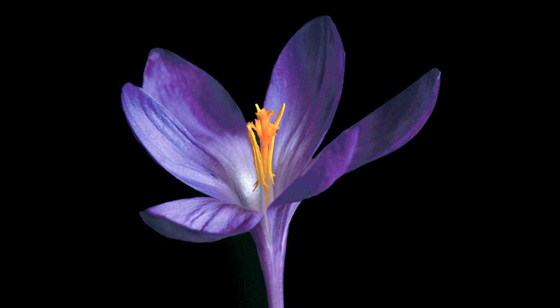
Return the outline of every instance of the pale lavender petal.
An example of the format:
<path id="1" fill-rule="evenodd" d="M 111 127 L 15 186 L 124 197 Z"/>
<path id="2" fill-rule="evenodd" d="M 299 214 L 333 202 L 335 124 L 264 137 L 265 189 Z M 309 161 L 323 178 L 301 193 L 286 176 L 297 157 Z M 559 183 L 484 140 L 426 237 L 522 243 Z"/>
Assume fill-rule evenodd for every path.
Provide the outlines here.
<path id="1" fill-rule="evenodd" d="M 234 189 L 239 197 L 241 204 L 250 207 L 255 204 L 260 197 L 260 192 L 252 192 L 253 184 L 257 181 L 253 163 L 252 154 L 247 135 L 246 123 L 240 110 L 229 94 L 215 79 L 199 68 L 175 54 L 163 49 L 153 49 L 148 58 L 144 73 L 143 89 L 164 106 L 182 125 L 200 147 L 220 162 L 231 181 Z"/>
<path id="2" fill-rule="evenodd" d="M 124 111 L 130 126 L 138 139 L 156 161 L 169 172 L 189 186 L 217 199 L 233 203 L 240 203 L 226 172 L 219 162 L 193 142 L 192 137 L 167 109 L 160 104 L 143 90 L 129 83 L 122 88 L 122 102 Z"/>
<path id="3" fill-rule="evenodd" d="M 276 175 L 275 191 L 281 192 L 295 179 L 299 177 L 323 139 L 330 126 L 338 105 L 343 85 L 345 55 L 342 43 L 335 25 L 329 17 L 323 16 L 315 19 L 303 26 L 290 40 L 282 51 L 274 67 L 264 105 L 267 110 L 279 110 L 284 102 L 286 107 L 276 139 L 273 163 L 273 171 Z"/>
<path id="4" fill-rule="evenodd" d="M 247 209 L 240 206 L 226 203 L 220 201 L 212 198 L 193 198 L 173 201 L 161 204 L 150 208 L 140 213 L 142 218 L 146 224 L 161 234 L 169 238 L 186 241 L 195 242 L 212 242 L 220 239 L 249 231 L 255 227 L 262 218 L 264 213 Z"/>
<path id="5" fill-rule="evenodd" d="M 338 138 L 326 147 L 313 161 L 301 177 L 296 180 L 279 196 L 274 201 L 270 206 L 270 209 L 274 208 L 279 205 L 303 200 L 319 194 L 327 189 L 340 177 L 345 173 L 351 162 L 357 145 L 359 133 L 359 127 L 355 127 L 339 138 Z"/>
<path id="6" fill-rule="evenodd" d="M 390 153 L 404 145 L 418 133 L 430 116 L 434 108 L 438 94 L 440 82 L 440 71 L 434 68 L 420 78 L 406 89 L 337 137 L 342 138 L 352 129 L 358 127 L 360 132 L 357 146 L 351 163 L 347 171 L 347 173 L 365 164 Z"/>

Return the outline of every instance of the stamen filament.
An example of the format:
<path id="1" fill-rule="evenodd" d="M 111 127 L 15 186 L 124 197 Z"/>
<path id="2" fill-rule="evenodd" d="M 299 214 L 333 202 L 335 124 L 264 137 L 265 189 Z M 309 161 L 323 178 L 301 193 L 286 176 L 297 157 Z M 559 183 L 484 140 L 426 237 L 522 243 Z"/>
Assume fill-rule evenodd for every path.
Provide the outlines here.
<path id="1" fill-rule="evenodd" d="M 283 104 L 280 111 L 279 112 L 278 116 L 276 117 L 274 125 L 277 126 L 278 126 L 279 123 L 283 115 L 285 108 L 285 104 Z"/>

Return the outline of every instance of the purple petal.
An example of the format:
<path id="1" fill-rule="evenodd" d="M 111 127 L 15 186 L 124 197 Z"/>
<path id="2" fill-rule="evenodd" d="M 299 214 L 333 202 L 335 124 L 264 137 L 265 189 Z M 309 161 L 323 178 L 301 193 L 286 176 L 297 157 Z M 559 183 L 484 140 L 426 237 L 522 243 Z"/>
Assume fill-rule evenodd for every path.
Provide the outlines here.
<path id="1" fill-rule="evenodd" d="M 390 153 L 404 145 L 416 135 L 427 121 L 433 110 L 437 99 L 440 82 L 440 71 L 434 68 L 406 89 L 343 133 L 338 138 L 343 138 L 348 131 L 358 127 L 360 132 L 357 147 L 347 173 L 365 164 Z"/>
<path id="2" fill-rule="evenodd" d="M 242 205 L 249 206 L 259 203 L 260 193 L 252 191 L 256 178 L 252 154 L 247 135 L 246 123 L 240 110 L 229 94 L 216 80 L 199 68 L 171 52 L 163 49 L 154 49 L 150 53 L 144 73 L 143 89 L 152 96 L 166 108 L 190 134 L 197 145 L 221 163 L 235 190 Z"/>
<path id="3" fill-rule="evenodd" d="M 330 144 L 316 157 L 302 176 L 296 180 L 279 196 L 274 201 L 270 206 L 271 209 L 278 205 L 301 201 L 321 193 L 331 186 L 337 179 L 345 173 L 351 162 L 357 145 L 359 134 L 359 126 L 350 130 L 342 136 L 338 138 Z"/>
<path id="4" fill-rule="evenodd" d="M 158 232 L 166 237 L 185 241 L 196 242 L 212 242 L 220 239 L 249 231 L 262 219 L 263 213 L 246 209 L 240 206 L 226 203 L 220 201 L 212 198 L 195 198 L 191 199 L 185 199 L 168 202 L 150 208 L 140 213 L 145 223 Z"/>
<path id="5" fill-rule="evenodd" d="M 316 195 L 324 191 L 334 183 L 340 176 L 399 148 L 412 138 L 422 127 L 429 117 L 435 105 L 440 81 L 440 73 L 437 69 L 433 69 L 395 97 L 359 122 L 345 131 L 323 149 L 310 165 L 303 175 L 292 183 L 285 191 L 274 200 L 269 209 L 291 202 L 299 201 Z"/>
<path id="6" fill-rule="evenodd" d="M 303 170 L 308 164 L 330 126 L 338 105 L 339 100 L 342 90 L 345 56 L 341 40 L 335 25 L 329 17 L 324 16 L 314 19 L 302 27 L 290 40 L 282 51 L 274 67 L 264 105 L 267 110 L 279 111 L 282 104 L 286 103 L 286 107 L 276 139 L 273 166 L 273 170 L 276 175 L 275 191 L 281 192 L 295 179 L 300 176 Z"/>
<path id="7" fill-rule="evenodd" d="M 246 137 L 246 123 L 240 110 L 226 90 L 213 78 L 205 72 L 172 52 L 162 49 L 152 49 L 149 55 L 144 72 L 144 78 L 142 88 L 170 111 L 181 124 L 191 133 L 193 137 L 202 141 L 213 140 L 214 136 L 228 134 Z"/>
<path id="8" fill-rule="evenodd" d="M 222 165 L 213 157 L 198 147 L 190 135 L 168 110 L 151 97 L 143 90 L 129 83 L 122 88 L 122 102 L 124 111 L 130 125 L 137 138 L 159 164 L 169 172 L 186 184 L 214 198 L 234 203 L 240 203 L 237 196 Z"/>

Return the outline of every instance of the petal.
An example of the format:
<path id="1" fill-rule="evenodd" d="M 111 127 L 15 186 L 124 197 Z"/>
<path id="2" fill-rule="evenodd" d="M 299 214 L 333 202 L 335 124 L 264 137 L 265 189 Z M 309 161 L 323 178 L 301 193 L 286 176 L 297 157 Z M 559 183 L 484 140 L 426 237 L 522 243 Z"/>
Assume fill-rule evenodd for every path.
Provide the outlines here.
<path id="1" fill-rule="evenodd" d="M 316 195 L 324 191 L 329 187 L 341 176 L 371 161 L 389 153 L 399 148 L 412 138 L 422 127 L 429 117 L 435 105 L 440 81 L 440 73 L 437 69 L 433 69 L 395 97 L 359 122 L 345 131 L 323 149 L 312 162 L 303 175 L 295 181 L 280 195 L 276 198 L 269 208 L 277 207 L 290 202 L 299 201 Z"/>
<path id="2" fill-rule="evenodd" d="M 122 101 L 124 112 L 131 127 L 137 138 L 159 164 L 173 175 L 188 185 L 208 195 L 218 199 L 234 203 L 239 202 L 226 173 L 223 167 L 215 158 L 204 151 L 193 142 L 192 137 L 167 109 L 160 104 L 143 90 L 129 83 L 122 88 Z"/>
<path id="3" fill-rule="evenodd" d="M 348 130 L 358 127 L 360 132 L 356 150 L 347 173 L 365 164 L 390 153 L 404 145 L 416 135 L 427 121 L 433 110 L 437 99 L 440 82 L 440 71 L 434 68 L 424 75 L 418 80 L 403 91 L 350 128 Z M 344 138 L 344 132 L 337 138 Z"/>
<path id="4" fill-rule="evenodd" d="M 243 116 L 237 105 L 225 89 L 213 78 L 205 72 L 172 52 L 162 49 L 152 49 L 149 55 L 144 72 L 144 78 L 142 88 L 170 111 L 181 124 L 191 133 L 194 138 L 211 139 L 217 135 L 228 134 L 246 136 L 246 128 Z"/>
<path id="5" fill-rule="evenodd" d="M 158 205 L 141 212 L 140 214 L 144 222 L 159 233 L 169 238 L 193 242 L 212 242 L 220 239 L 249 231 L 262 219 L 263 213 L 246 209 L 240 206 L 226 203 L 220 201 L 212 198 L 194 198 L 172 201 Z"/>
<path id="6" fill-rule="evenodd" d="M 295 179 L 300 176 L 320 144 L 330 126 L 336 110 L 342 90 L 345 56 L 342 43 L 335 25 L 329 17 L 324 16 L 315 19 L 303 26 L 290 40 L 282 51 L 275 65 L 267 92 L 264 106 L 268 110 L 279 111 L 282 103 L 287 104 L 276 139 L 273 166 L 273 170 L 276 175 L 275 191 L 281 192 Z"/>
<path id="7" fill-rule="evenodd" d="M 190 134 L 198 146 L 215 158 L 221 163 L 237 194 L 241 204 L 249 207 L 259 203 L 260 194 L 251 192 L 256 179 L 251 150 L 247 136 L 246 123 L 240 110 L 229 94 L 218 82 L 205 72 L 194 65 L 171 52 L 163 49 L 154 49 L 150 52 L 144 73 L 144 79 L 142 88 L 164 106 Z"/>
<path id="8" fill-rule="evenodd" d="M 274 201 L 270 206 L 270 208 L 283 204 L 300 201 L 313 196 L 320 194 L 328 188 L 341 176 L 345 173 L 352 160 L 357 145 L 359 134 L 359 126 L 347 131 L 345 134 L 338 138 L 330 144 L 316 157 L 302 176 L 296 180 L 279 196 Z"/>

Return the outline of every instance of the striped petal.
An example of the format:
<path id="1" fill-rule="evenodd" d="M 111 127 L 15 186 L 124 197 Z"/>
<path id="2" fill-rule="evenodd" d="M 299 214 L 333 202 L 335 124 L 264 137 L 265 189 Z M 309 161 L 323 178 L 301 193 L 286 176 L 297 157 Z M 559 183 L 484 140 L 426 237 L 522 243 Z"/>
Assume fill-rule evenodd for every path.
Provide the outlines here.
<path id="1" fill-rule="evenodd" d="M 192 242 L 212 242 L 224 238 L 249 231 L 255 227 L 262 218 L 264 213 L 247 209 L 237 205 L 225 203 L 215 199 L 214 198 L 202 198 L 182 199 L 161 204 L 150 208 L 140 213 L 144 222 L 159 233 L 169 238 Z"/>

